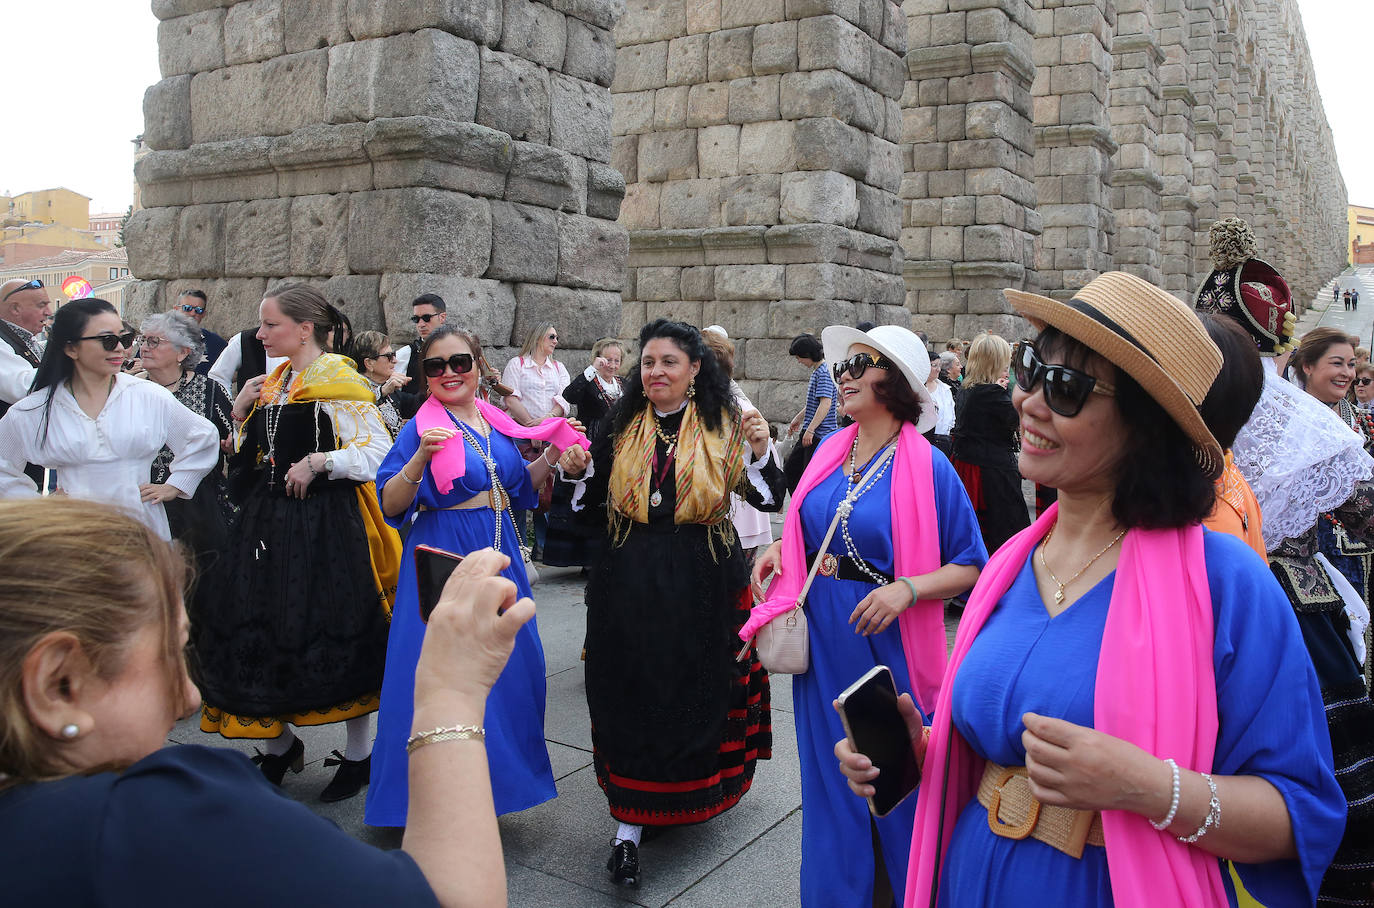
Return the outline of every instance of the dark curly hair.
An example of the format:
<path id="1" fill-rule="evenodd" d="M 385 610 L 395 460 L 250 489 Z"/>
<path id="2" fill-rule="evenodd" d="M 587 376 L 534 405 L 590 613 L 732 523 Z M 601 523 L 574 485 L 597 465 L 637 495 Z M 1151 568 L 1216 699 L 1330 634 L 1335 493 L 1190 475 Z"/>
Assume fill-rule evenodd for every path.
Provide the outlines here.
<path id="1" fill-rule="evenodd" d="M 641 352 L 650 340 L 661 338 L 671 341 L 694 363 L 699 363 L 699 370 L 695 378 L 695 400 L 700 418 L 707 428 L 718 432 L 722 425 L 721 412 L 728 412 L 733 420 L 738 420 L 740 415 L 729 386 L 729 381 L 716 358 L 707 346 L 698 328 L 682 322 L 659 319 L 642 327 L 638 341 Z M 623 394 L 611 414 L 611 433 L 614 437 L 624 430 L 646 401 L 640 368 L 629 370 Z"/>
<path id="2" fill-rule="evenodd" d="M 1209 515 L 1215 503 L 1215 488 L 1212 480 L 1197 462 L 1192 440 L 1134 378 L 1113 364 L 1114 401 L 1123 424 L 1125 436 L 1124 452 L 1119 463 L 1112 506 L 1113 517 L 1125 527 L 1149 529 L 1178 528 L 1199 522 Z M 1052 327 L 1046 327 L 1033 342 L 1042 360 L 1084 370 L 1096 353 L 1074 338 Z"/>
<path id="3" fill-rule="evenodd" d="M 872 385 L 874 396 L 894 417 L 903 422 L 914 424 L 918 422 L 923 412 L 923 406 L 920 399 L 912 388 L 905 375 L 895 363 L 886 371 L 883 378 Z"/>

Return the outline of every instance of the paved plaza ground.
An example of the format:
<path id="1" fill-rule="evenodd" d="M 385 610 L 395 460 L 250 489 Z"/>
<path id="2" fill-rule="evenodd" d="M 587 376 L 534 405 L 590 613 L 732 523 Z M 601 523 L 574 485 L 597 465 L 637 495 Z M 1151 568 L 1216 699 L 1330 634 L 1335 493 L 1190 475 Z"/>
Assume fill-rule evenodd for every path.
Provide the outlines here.
<path id="1" fill-rule="evenodd" d="M 610 880 L 604 866 L 614 828 L 592 770 L 590 733 L 580 652 L 585 629 L 584 582 L 576 569 L 545 568 L 535 593 L 548 677 L 546 736 L 559 794 L 552 802 L 500 819 L 511 906 L 678 906 L 682 908 L 775 908 L 797 905 L 802 808 L 789 676 L 772 677 L 774 759 L 759 763 L 753 788 L 734 809 L 704 824 L 673 829 L 645 840 L 642 849 L 643 879 L 638 889 L 618 889 Z M 362 824 L 363 796 L 329 806 L 316 798 L 333 774 L 321 761 L 344 742 L 342 725 L 302 729 L 308 763 L 302 775 L 287 775 L 284 791 L 360 839 L 385 848 L 399 847 L 400 830 L 380 830 Z M 1374 267 L 1343 273 L 1340 287 L 1358 287 L 1367 301 L 1361 310 L 1346 312 L 1340 302 L 1330 306 L 1330 284 L 1299 321 L 1299 334 L 1319 325 L 1339 326 L 1369 342 L 1374 338 Z M 253 745 L 201 734 L 191 719 L 174 729 L 172 742 L 231 746 L 252 754 Z M 774 535 L 780 534 L 781 518 L 774 518 Z M 951 638 L 957 621 L 946 619 Z"/>

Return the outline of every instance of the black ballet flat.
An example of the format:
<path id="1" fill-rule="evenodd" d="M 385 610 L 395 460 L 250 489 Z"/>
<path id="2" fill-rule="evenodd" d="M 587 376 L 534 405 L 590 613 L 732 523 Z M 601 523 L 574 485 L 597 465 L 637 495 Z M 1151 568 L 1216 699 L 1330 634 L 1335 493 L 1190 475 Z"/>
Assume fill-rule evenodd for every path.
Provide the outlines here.
<path id="1" fill-rule="evenodd" d="M 255 749 L 255 754 L 249 759 L 259 767 L 265 778 L 274 785 L 280 787 L 287 769 L 298 774 L 304 769 L 304 743 L 299 737 L 294 742 L 286 752 L 280 755 L 273 755 Z"/>
<path id="2" fill-rule="evenodd" d="M 638 854 L 638 845 L 628 840 L 614 843 L 612 852 L 607 864 L 607 869 L 612 875 L 614 881 L 617 885 L 634 886 L 638 885 L 640 873 L 640 864 Z"/>
<path id="3" fill-rule="evenodd" d="M 334 802 L 346 799 L 355 795 L 370 782 L 370 756 L 356 761 L 346 759 L 339 751 L 335 750 L 332 757 L 324 760 L 322 765 L 339 767 L 331 781 L 321 793 L 320 800 L 324 802 Z"/>

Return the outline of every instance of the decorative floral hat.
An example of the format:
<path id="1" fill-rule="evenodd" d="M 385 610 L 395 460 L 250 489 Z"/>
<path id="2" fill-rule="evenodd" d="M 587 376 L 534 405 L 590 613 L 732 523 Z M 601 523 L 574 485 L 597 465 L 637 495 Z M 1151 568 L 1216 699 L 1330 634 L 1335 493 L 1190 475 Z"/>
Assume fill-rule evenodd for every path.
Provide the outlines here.
<path id="1" fill-rule="evenodd" d="M 1209 231 L 1209 251 L 1214 269 L 1199 289 L 1195 301 L 1196 311 L 1223 314 L 1234 319 L 1251 334 L 1263 356 L 1276 356 L 1294 348 L 1293 335 L 1296 323 L 1290 288 L 1282 276 L 1272 266 L 1256 257 L 1256 239 L 1248 223 L 1239 218 L 1231 217 L 1214 222 Z"/>

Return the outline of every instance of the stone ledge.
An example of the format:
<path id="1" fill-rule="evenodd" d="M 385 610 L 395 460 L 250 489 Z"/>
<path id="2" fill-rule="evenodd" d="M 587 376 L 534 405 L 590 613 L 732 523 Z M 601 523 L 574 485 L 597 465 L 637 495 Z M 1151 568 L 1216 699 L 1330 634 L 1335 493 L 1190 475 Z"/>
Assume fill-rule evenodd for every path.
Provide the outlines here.
<path id="1" fill-rule="evenodd" d="M 951 267 L 956 289 L 970 289 L 997 288 L 1008 286 L 1020 288 L 1025 285 L 1026 269 L 1023 265 L 1011 262 L 977 261 L 973 262 L 954 262 Z"/>
<path id="2" fill-rule="evenodd" d="M 1167 85 L 1161 87 L 1161 97 L 1165 100 L 1182 100 L 1188 107 L 1195 107 L 1197 104 L 1196 96 L 1188 85 Z"/>
<path id="3" fill-rule="evenodd" d="M 966 75 L 973 73 L 971 46 L 965 43 L 961 44 L 911 49 L 907 55 L 907 65 L 909 77 L 913 80 L 944 78 Z"/>
<path id="4" fill-rule="evenodd" d="M 971 52 L 971 59 L 974 72 L 1007 72 L 1019 78 L 1027 87 L 1033 82 L 1036 68 L 1033 59 L 1021 51 L 1011 42 L 991 42 L 974 46 Z"/>
<path id="5" fill-rule="evenodd" d="M 1113 41 L 1111 51 L 1114 56 L 1132 53 L 1145 53 L 1150 54 L 1155 64 L 1162 64 L 1166 58 L 1155 40 L 1153 32 L 1146 34 L 1117 35 Z"/>
<path id="6" fill-rule="evenodd" d="M 1130 168 L 1126 169 L 1114 169 L 1111 175 L 1110 186 L 1145 186 L 1157 192 L 1162 190 L 1164 186 L 1163 179 L 1154 171 L 1144 168 Z"/>
<path id="7" fill-rule="evenodd" d="M 1035 127 L 1036 148 L 1064 147 L 1093 145 L 1109 156 L 1115 154 L 1119 146 L 1112 138 L 1109 128 L 1082 124 Z"/>
<path id="8" fill-rule="evenodd" d="M 788 264 L 827 263 L 844 264 L 892 275 L 900 274 L 902 258 L 900 243 L 843 226 L 815 223 L 786 225 L 687 229 L 636 230 L 631 232 L 628 267 L 696 266 L 733 263 L 750 264 Z M 734 262 L 725 260 L 753 254 L 761 237 L 766 257 Z"/>

